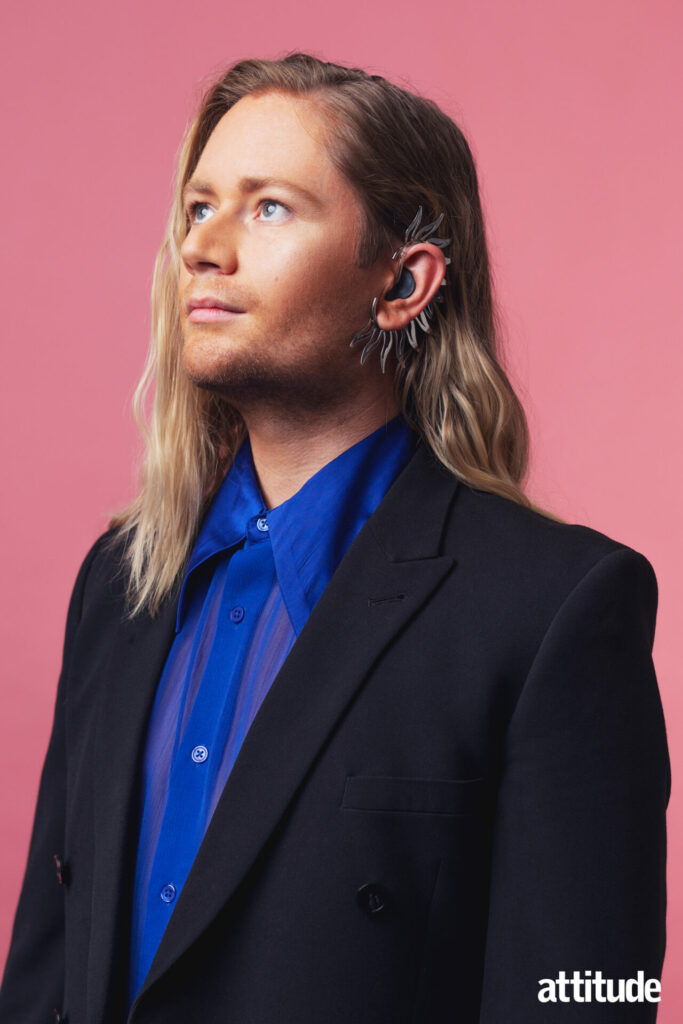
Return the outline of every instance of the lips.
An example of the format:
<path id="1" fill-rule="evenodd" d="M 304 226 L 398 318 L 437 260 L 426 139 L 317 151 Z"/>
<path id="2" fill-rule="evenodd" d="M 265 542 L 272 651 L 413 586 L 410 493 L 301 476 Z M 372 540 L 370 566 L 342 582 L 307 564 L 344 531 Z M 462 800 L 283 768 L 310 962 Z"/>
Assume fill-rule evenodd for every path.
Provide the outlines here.
<path id="1" fill-rule="evenodd" d="M 243 312 L 236 304 L 222 300 L 214 296 L 208 295 L 203 297 L 195 296 L 187 300 L 186 305 L 188 313 L 197 308 L 215 308 L 225 310 L 231 312 L 238 313 Z"/>
<path id="2" fill-rule="evenodd" d="M 244 312 L 237 305 L 214 296 L 194 296 L 187 300 L 186 307 L 188 318 L 191 322 L 201 322 L 205 323 L 222 321 L 230 319 Z"/>

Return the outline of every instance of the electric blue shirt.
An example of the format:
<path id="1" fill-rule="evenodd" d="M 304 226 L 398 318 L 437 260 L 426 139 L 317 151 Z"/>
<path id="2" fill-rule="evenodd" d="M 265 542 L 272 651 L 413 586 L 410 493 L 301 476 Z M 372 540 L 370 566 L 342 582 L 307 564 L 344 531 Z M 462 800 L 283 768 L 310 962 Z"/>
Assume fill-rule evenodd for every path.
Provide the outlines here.
<path id="1" fill-rule="evenodd" d="M 325 465 L 288 500 L 267 511 L 256 477 L 249 440 L 244 441 L 209 509 L 191 555 L 180 593 L 175 636 L 161 676 L 148 728 L 142 775 L 142 809 L 134 886 L 130 957 L 129 1008 L 141 987 L 250 724 L 291 647 L 351 543 L 413 453 L 416 438 L 400 415 Z"/>

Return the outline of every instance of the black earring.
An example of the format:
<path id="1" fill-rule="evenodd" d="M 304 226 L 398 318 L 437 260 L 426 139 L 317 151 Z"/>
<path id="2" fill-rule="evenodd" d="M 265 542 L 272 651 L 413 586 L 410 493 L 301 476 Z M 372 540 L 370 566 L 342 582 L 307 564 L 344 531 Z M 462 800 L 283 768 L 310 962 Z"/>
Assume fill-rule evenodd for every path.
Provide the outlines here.
<path id="1" fill-rule="evenodd" d="M 415 280 L 413 275 L 407 267 L 404 267 L 398 279 L 391 288 L 385 295 L 385 299 L 389 300 L 405 298 L 411 295 L 415 288 Z"/>

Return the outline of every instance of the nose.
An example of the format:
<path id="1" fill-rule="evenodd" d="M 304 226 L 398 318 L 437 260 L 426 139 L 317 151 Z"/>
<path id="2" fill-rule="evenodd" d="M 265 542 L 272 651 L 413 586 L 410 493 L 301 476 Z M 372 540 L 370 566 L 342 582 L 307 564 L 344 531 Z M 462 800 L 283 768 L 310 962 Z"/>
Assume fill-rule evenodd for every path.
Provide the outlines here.
<path id="1" fill-rule="evenodd" d="M 224 219 L 216 212 L 204 222 L 192 225 L 180 247 L 180 254 L 187 271 L 192 274 L 199 274 L 205 271 L 233 274 L 237 268 L 237 251 L 235 235 Z"/>

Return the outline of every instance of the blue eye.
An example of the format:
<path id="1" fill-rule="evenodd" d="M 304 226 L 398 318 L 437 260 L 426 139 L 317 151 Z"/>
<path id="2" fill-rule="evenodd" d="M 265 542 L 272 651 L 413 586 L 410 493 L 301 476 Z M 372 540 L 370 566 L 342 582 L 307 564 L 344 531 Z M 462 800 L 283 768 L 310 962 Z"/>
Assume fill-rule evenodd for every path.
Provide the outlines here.
<path id="1" fill-rule="evenodd" d="M 291 212 L 288 207 L 278 201 L 266 199 L 259 204 L 262 215 L 261 219 L 278 222 L 286 218 L 286 215 Z M 284 218 L 282 215 L 278 216 L 277 213 L 278 207 L 280 211 L 284 211 Z"/>
<path id="2" fill-rule="evenodd" d="M 208 203 L 199 201 L 191 203 L 188 209 L 188 215 L 191 223 L 203 223 L 206 218 L 198 219 L 196 217 L 197 211 L 203 208 L 210 208 Z"/>

